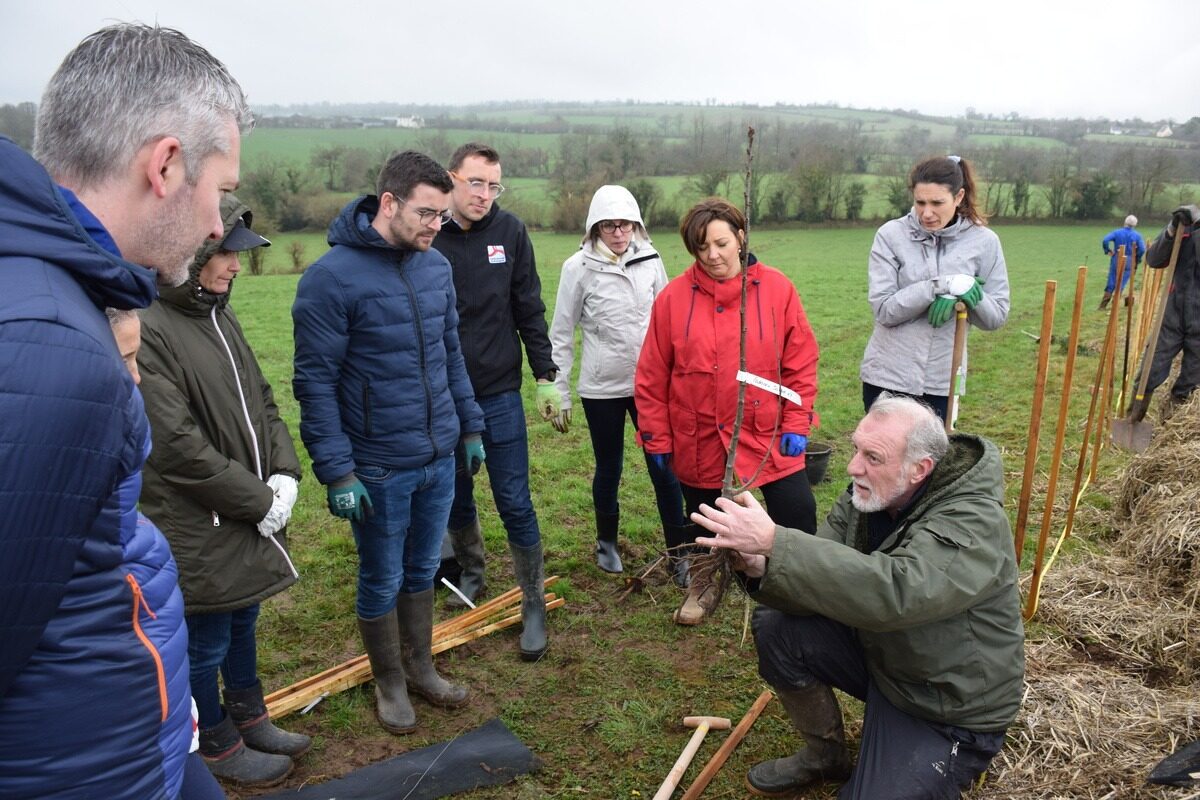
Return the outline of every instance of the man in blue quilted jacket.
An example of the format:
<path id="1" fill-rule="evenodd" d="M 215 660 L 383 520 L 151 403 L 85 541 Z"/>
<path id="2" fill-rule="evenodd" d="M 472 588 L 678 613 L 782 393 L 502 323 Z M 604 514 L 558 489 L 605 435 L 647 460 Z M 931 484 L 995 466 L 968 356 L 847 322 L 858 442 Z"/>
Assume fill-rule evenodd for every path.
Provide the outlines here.
<path id="1" fill-rule="evenodd" d="M 300 407 L 300 435 L 311 457 L 316 478 L 326 486 L 330 513 L 350 521 L 359 556 L 357 621 L 375 679 L 377 717 L 386 730 L 401 735 L 416 729 L 416 714 L 407 694 L 414 693 L 439 706 L 455 708 L 468 702 L 468 689 L 441 678 L 431 661 L 434 580 L 454 492 L 455 448 L 462 446 L 469 469 L 477 472 L 483 460 L 483 413 L 476 403 L 459 342 L 455 291 L 449 261 L 430 246 L 442 224 L 449 219 L 451 180 L 444 167 L 421 153 L 407 151 L 390 156 L 377 177 L 377 195 L 354 199 L 331 224 L 328 239 L 332 249 L 306 270 L 299 283 L 292 311 L 295 337 L 294 392 Z"/>
<path id="2" fill-rule="evenodd" d="M 0 792 L 3 798 L 82 798 L 175 800 L 184 788 L 193 728 L 187 678 L 186 639 L 175 564 L 160 533 L 137 516 L 137 480 L 150 443 L 146 414 L 102 308 L 144 308 L 156 297 L 156 284 L 180 284 L 193 253 L 206 237 L 220 237 L 219 195 L 237 186 L 241 137 L 252 122 L 242 91 L 221 63 L 178 31 L 139 24 L 117 24 L 94 33 L 67 55 L 43 94 L 35 134 L 36 161 L 8 140 L 0 137 L 0 268 L 5 280 L 0 307 L 0 556 Z"/>

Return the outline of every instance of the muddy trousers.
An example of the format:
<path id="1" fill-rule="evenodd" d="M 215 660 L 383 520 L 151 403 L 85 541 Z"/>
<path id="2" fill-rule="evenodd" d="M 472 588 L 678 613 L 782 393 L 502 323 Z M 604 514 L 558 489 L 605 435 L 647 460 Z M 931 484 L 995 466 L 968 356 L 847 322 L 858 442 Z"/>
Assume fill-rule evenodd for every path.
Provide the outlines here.
<path id="1" fill-rule="evenodd" d="M 1004 743 L 1004 731 L 980 732 L 921 720 L 894 707 L 870 678 L 863 652 L 853 629 L 820 615 L 794 616 L 759 605 L 753 614 L 752 627 L 759 659 L 759 674 L 773 688 L 794 691 L 822 682 L 866 702 L 859 759 L 848 782 L 839 790 L 839 800 L 870 800 L 883 797 L 915 800 L 957 798 L 985 769 Z"/>

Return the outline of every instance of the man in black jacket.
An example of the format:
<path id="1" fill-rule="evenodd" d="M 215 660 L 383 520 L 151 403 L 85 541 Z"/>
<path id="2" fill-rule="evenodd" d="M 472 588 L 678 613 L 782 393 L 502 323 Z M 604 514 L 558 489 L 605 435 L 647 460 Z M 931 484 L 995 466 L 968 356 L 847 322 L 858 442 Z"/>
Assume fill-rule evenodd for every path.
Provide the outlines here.
<path id="1" fill-rule="evenodd" d="M 1183 237 L 1179 254 L 1145 391 L 1141 400 L 1134 399 L 1130 407 L 1130 418 L 1136 421 L 1144 418 L 1149 408 L 1151 395 L 1169 376 L 1173 360 L 1182 351 L 1180 371 L 1170 391 L 1170 409 L 1185 402 L 1200 382 L 1200 252 L 1196 234 L 1200 224 L 1200 206 L 1189 204 L 1176 208 L 1168 224 L 1148 248 L 1146 258 L 1146 265 L 1156 269 L 1168 266 L 1176 235 Z M 1140 381 L 1140 368 L 1133 383 Z"/>
<path id="2" fill-rule="evenodd" d="M 554 382 L 556 376 L 532 245 L 523 223 L 516 216 L 499 208 L 494 201 L 505 190 L 500 182 L 502 170 L 498 153 L 486 145 L 471 143 L 459 147 L 450 159 L 449 170 L 455 184 L 451 196 L 453 219 L 439 232 L 434 245 L 452 263 L 459 318 L 459 336 L 475 396 L 485 415 L 484 445 L 489 458 L 486 464 L 495 502 L 506 529 L 517 579 L 523 591 L 521 653 L 524 660 L 538 660 L 546 646 L 543 588 L 544 565 L 540 532 L 529 489 L 527 432 L 521 395 L 522 342 L 536 381 L 539 412 L 547 420 L 558 413 L 560 401 Z M 455 496 L 449 523 L 449 537 L 463 573 L 460 583 L 464 595 L 473 600 L 484 588 L 484 547 L 473 495 L 473 477 L 463 464 L 461 451 L 457 456 Z"/>

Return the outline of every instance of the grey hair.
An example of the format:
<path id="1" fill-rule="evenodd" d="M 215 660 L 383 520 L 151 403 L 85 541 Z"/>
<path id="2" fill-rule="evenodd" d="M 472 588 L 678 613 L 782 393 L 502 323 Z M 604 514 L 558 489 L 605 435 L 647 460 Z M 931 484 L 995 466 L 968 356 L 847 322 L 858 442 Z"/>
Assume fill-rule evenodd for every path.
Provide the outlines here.
<path id="1" fill-rule="evenodd" d="M 107 307 L 104 309 L 111 328 L 115 328 L 119 325 L 132 320 L 139 318 L 138 310 L 134 309 L 119 309 L 112 307 Z"/>
<path id="2" fill-rule="evenodd" d="M 178 30 L 136 23 L 123 23 L 103 28 L 84 39 L 63 61 L 45 89 L 36 119 L 33 154 L 55 178 L 83 189 L 98 186 L 126 169 L 142 146 L 169 136 L 180 139 L 187 181 L 195 185 L 204 161 L 215 152 L 228 153 L 232 143 L 226 130 L 232 121 L 243 136 L 253 127 L 253 118 L 242 89 L 221 62 Z"/>
<path id="3" fill-rule="evenodd" d="M 912 422 L 906 438 L 905 464 L 914 464 L 926 457 L 931 458 L 935 465 L 944 457 L 949 448 L 949 440 L 944 428 L 944 423 L 929 406 L 910 397 L 885 391 L 880 394 L 867 413 L 867 417 L 883 417 L 900 416 Z"/>

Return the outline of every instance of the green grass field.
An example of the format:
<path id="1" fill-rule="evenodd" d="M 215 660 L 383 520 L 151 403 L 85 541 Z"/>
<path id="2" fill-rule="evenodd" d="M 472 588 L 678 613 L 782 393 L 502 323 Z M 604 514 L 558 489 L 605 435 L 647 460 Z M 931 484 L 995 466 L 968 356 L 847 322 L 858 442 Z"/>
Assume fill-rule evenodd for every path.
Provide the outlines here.
<path id="1" fill-rule="evenodd" d="M 475 699 L 467 708 L 447 713 L 418 703 L 420 730 L 408 737 L 388 736 L 374 722 L 370 686 L 330 696 L 312 714 L 283 722 L 316 736 L 315 750 L 303 758 L 288 785 L 327 780 L 363 763 L 456 736 L 496 715 L 545 761 L 544 770 L 507 787 L 472 793 L 479 798 L 647 797 L 661 781 L 688 737 L 678 721 L 684 714 L 703 713 L 739 718 L 763 687 L 757 676 L 753 644 L 744 637 L 744 599 L 728 596 L 716 617 L 695 629 L 678 628 L 669 617 L 683 595 L 661 575 L 651 576 L 644 590 L 621 601 L 622 581 L 594 567 L 590 446 L 581 414 L 564 436 L 530 413 L 531 485 L 546 547 L 547 573 L 563 576 L 555 590 L 568 604 L 550 613 L 550 649 L 541 664 L 518 662 L 515 630 L 493 635 L 437 657 L 440 669 L 471 686 Z M 1016 515 L 1037 345 L 1022 331 L 1038 331 L 1045 281 L 1059 281 L 1055 333 L 1067 336 L 1077 265 L 1090 260 L 1082 339 L 1093 344 L 1100 339 L 1105 315 L 1094 312 L 1107 264 L 1099 255 L 1100 228 L 1029 226 L 999 228 L 1013 289 L 1010 321 L 1000 332 L 970 334 L 971 372 L 959 428 L 988 436 L 999 444 L 1005 457 L 1010 514 Z M 857 369 L 872 322 L 865 298 L 865 264 L 873 229 L 752 231 L 752 249 L 760 259 L 785 271 L 797 285 L 821 348 L 818 440 L 835 444 L 829 480 L 815 488 L 821 515 L 844 488 L 850 434 L 862 412 Z M 361 653 L 354 621 L 356 557 L 347 525 L 326 512 L 323 488 L 306 473 L 289 536 L 302 579 L 287 592 L 264 604 L 260 654 L 264 684 L 272 691 Z M 292 237 L 279 237 L 271 249 L 269 275 L 240 277 L 232 301 L 295 437 L 299 413 L 290 388 L 292 343 L 289 310 L 298 276 L 274 269 Z M 627 577 L 652 563 L 662 545 L 651 488 L 629 431 L 622 493 L 622 544 Z M 742 776 L 750 763 L 783 753 L 795 745 L 778 705 L 771 705 L 705 796 L 743 797 Z M 495 593 L 513 585 L 504 535 L 483 479 L 476 490 L 489 553 L 489 584 Z M 1063 473 L 1071 474 L 1097 357 L 1086 351 L 1077 361 Z M 553 307 L 560 265 L 579 245 L 574 236 L 534 234 L 545 301 Z M 1044 481 L 1064 358 L 1056 347 L 1049 378 L 1039 474 Z M 673 276 L 688 263 L 676 234 L 663 230 L 654 237 Z M 322 236 L 300 236 L 310 261 L 324 251 Z M 717 746 L 715 740 L 702 748 L 688 781 Z M 1036 500 L 1025 568 L 1041 516 Z M 1107 453 L 1101 472 L 1114 470 L 1123 457 Z M 1006 797 L 1001 784 L 987 796 Z"/>

